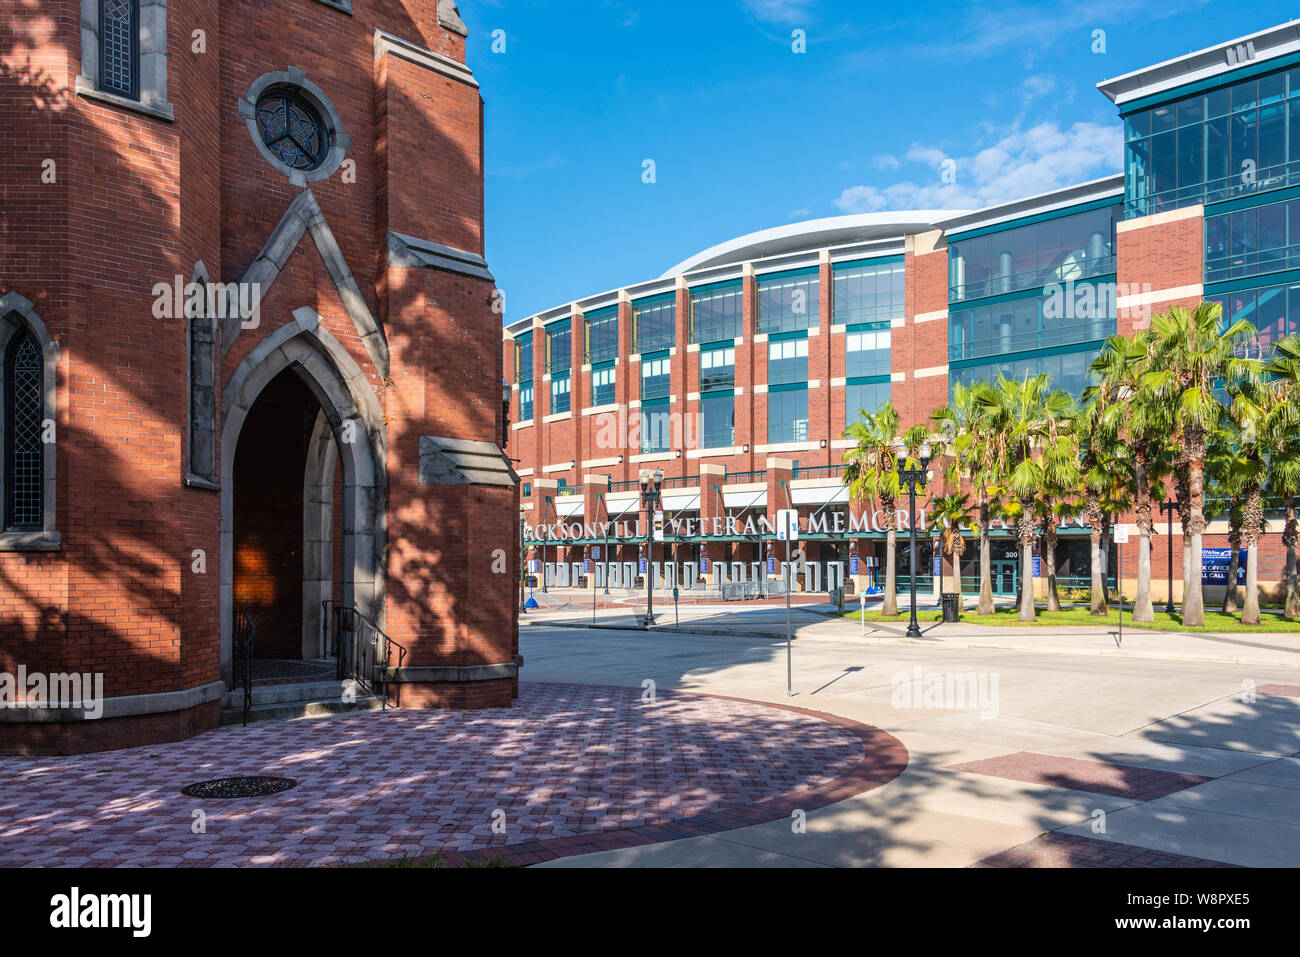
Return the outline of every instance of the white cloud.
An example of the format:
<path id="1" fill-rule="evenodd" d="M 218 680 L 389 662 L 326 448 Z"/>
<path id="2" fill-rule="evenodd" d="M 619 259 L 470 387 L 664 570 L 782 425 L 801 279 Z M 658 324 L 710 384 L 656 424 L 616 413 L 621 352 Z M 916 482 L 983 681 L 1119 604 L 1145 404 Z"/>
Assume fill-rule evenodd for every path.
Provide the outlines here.
<path id="1" fill-rule="evenodd" d="M 888 186 L 860 185 L 847 188 L 832 202 L 844 213 L 881 211 L 887 209 L 978 209 L 1112 174 L 1122 169 L 1122 133 L 1119 125 L 1079 122 L 1063 130 L 1056 123 L 1042 122 L 1023 130 L 1016 126 L 1003 129 L 992 143 L 969 156 L 951 156 L 939 147 L 917 144 L 907 151 L 907 160 L 930 167 L 934 177 L 925 183 L 901 182 Z M 944 183 L 940 176 L 942 167 L 949 158 L 955 164 L 956 182 Z"/>
<path id="2" fill-rule="evenodd" d="M 741 4 L 748 13 L 759 21 L 776 24 L 795 24 L 808 21 L 812 15 L 812 9 L 815 5 L 815 0 L 741 0 Z"/>
<path id="3" fill-rule="evenodd" d="M 897 157 L 890 154 L 883 154 L 876 157 L 872 160 L 873 167 L 879 170 L 886 171 L 890 171 L 898 169 L 901 164 Z"/>

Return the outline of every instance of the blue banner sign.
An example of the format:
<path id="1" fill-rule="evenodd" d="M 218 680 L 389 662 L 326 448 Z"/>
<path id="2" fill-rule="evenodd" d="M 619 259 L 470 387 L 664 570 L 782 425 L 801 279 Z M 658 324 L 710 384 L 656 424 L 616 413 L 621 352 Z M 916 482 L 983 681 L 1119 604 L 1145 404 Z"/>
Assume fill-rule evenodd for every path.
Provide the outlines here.
<path id="1" fill-rule="evenodd" d="M 1203 548 L 1202 553 L 1202 583 L 1209 585 L 1226 585 L 1233 551 L 1229 548 Z M 1239 585 L 1244 585 L 1246 578 L 1247 549 L 1241 549 L 1239 553 L 1239 562 L 1237 581 Z"/>

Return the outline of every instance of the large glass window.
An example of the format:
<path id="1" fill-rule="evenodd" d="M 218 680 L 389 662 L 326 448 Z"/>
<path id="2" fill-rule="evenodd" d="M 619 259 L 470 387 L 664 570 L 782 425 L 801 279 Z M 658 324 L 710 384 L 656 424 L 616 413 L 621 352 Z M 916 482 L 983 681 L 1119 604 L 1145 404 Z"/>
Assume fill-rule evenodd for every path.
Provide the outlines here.
<path id="1" fill-rule="evenodd" d="M 515 341 L 515 377 L 517 382 L 531 381 L 533 377 L 533 336 L 530 332 L 518 336 Z"/>
<path id="2" fill-rule="evenodd" d="M 1125 116 L 1126 162 L 1126 216 L 1137 217 L 1199 203 L 1210 203 L 1263 190 L 1300 183 L 1300 137 L 1293 135 L 1300 127 L 1300 67 L 1240 81 Z"/>
<path id="3" fill-rule="evenodd" d="M 833 324 L 840 325 L 884 322 L 905 316 L 905 272 L 903 263 L 872 264 L 865 262 L 835 265 L 833 272 Z"/>
<path id="4" fill-rule="evenodd" d="M 653 357 L 642 357 L 641 366 L 641 398 L 643 402 L 668 398 L 671 391 L 671 359 L 665 355 Z"/>
<path id="5" fill-rule="evenodd" d="M 701 393 L 722 389 L 730 390 L 734 388 L 735 356 L 735 346 L 726 346 L 720 348 L 702 349 L 699 355 L 700 366 L 699 389 Z"/>
<path id="6" fill-rule="evenodd" d="M 951 309 L 949 317 L 949 360 L 953 361 L 1070 345 L 1100 340 L 1116 332 L 1115 286 L 1110 283 L 1077 283 L 1051 286 L 1040 295 L 966 309 Z"/>
<path id="7" fill-rule="evenodd" d="M 728 392 L 701 396 L 700 404 L 701 426 L 700 430 L 702 447 L 707 449 L 732 447 L 734 440 L 734 393 Z"/>
<path id="8" fill-rule="evenodd" d="M 1300 333 L 1300 284 L 1273 285 L 1273 286 L 1205 297 L 1207 302 L 1217 302 L 1222 306 L 1224 325 L 1243 319 L 1253 324 L 1258 331 L 1257 353 L 1267 357 L 1278 340 L 1287 336 Z"/>
<path id="9" fill-rule="evenodd" d="M 586 317 L 586 363 L 594 364 L 610 361 L 618 356 L 619 348 L 618 313 L 617 307 L 594 312 Z"/>
<path id="10" fill-rule="evenodd" d="M 804 442 L 808 441 L 808 389 L 799 389 L 768 392 L 768 440 L 770 444 Z"/>
<path id="11" fill-rule="evenodd" d="M 672 445 L 672 425 L 671 406 L 666 402 L 658 401 L 649 405 L 643 405 L 641 412 L 642 427 L 640 448 L 642 453 L 655 453 L 671 451 Z"/>
<path id="12" fill-rule="evenodd" d="M 866 383 L 850 383 L 846 388 L 846 416 L 845 427 L 863 418 L 862 413 L 873 413 L 891 398 L 891 384 L 887 381 Z"/>
<path id="13" fill-rule="evenodd" d="M 566 319 L 546 327 L 546 372 L 555 373 L 567 372 L 571 367 L 572 362 L 571 343 L 571 320 Z"/>
<path id="14" fill-rule="evenodd" d="M 857 377 L 888 375 L 891 370 L 891 326 L 887 323 L 879 323 L 875 325 L 850 327 L 846 335 L 846 376 L 850 378 Z"/>
<path id="15" fill-rule="evenodd" d="M 816 328 L 819 322 L 820 298 L 819 270 L 815 269 L 766 275 L 758 277 L 758 333 L 769 334 Z"/>
<path id="16" fill-rule="evenodd" d="M 569 412 L 571 408 L 571 390 L 570 376 L 566 374 L 553 378 L 551 382 L 551 398 L 550 415 L 559 414 Z"/>
<path id="17" fill-rule="evenodd" d="M 743 309 L 743 286 L 737 282 L 704 287 L 691 292 L 691 341 L 695 343 L 705 343 L 736 339 L 743 335 L 742 313 Z"/>
<path id="18" fill-rule="evenodd" d="M 804 382 L 808 381 L 808 340 L 803 338 L 772 341 L 768 343 L 769 360 L 768 369 L 768 385 L 777 385 Z"/>
<path id="19" fill-rule="evenodd" d="M 1293 200 L 1207 217 L 1205 221 L 1205 279 L 1211 282 L 1300 267 L 1300 200 Z"/>
<path id="20" fill-rule="evenodd" d="M 533 406 L 534 396 L 534 389 L 531 381 L 526 383 L 521 384 L 519 390 L 519 401 L 520 409 L 519 416 L 520 422 L 524 422 L 531 421 L 534 417 L 534 410 Z"/>
<path id="21" fill-rule="evenodd" d="M 635 303 L 633 307 L 634 351 L 641 354 L 670 349 L 676 344 L 676 299 L 674 294 Z"/>
<path id="22" fill-rule="evenodd" d="M 1089 383 L 1088 368 L 1099 353 L 1099 347 L 1064 354 L 1010 359 L 1000 362 L 959 367 L 950 370 L 950 388 L 959 382 L 967 386 L 980 381 L 990 382 L 995 381 L 999 373 L 1009 379 L 1017 380 L 1043 373 L 1049 374 L 1052 388 L 1060 388 L 1078 398 Z"/>
<path id="23" fill-rule="evenodd" d="M 614 404 L 616 400 L 616 368 L 613 363 L 600 365 L 592 368 L 592 388 L 591 404 L 596 407 Z"/>
<path id="24" fill-rule="evenodd" d="M 1121 209 L 1116 205 L 955 241 L 950 244 L 950 301 L 954 302 L 1010 293 L 1055 283 L 1099 277 L 1115 272 L 1115 228 Z"/>

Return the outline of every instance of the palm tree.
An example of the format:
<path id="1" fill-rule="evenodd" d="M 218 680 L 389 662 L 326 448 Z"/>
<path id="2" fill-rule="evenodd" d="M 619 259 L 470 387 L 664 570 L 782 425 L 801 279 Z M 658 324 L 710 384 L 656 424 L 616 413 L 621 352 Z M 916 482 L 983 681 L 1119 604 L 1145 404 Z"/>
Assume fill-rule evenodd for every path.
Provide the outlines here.
<path id="1" fill-rule="evenodd" d="M 1079 451 L 1079 493 L 1090 528 L 1090 613 L 1095 616 L 1105 616 L 1109 610 L 1105 570 L 1106 542 L 1114 503 L 1123 498 L 1121 488 L 1127 484 L 1124 472 L 1123 442 L 1114 427 L 1112 413 L 1119 397 L 1104 384 L 1084 391 L 1086 403 L 1075 423 L 1074 432 Z"/>
<path id="2" fill-rule="evenodd" d="M 992 511 L 989 490 L 995 481 L 997 465 L 991 454 L 992 444 L 988 442 L 985 428 L 987 411 L 991 404 L 986 400 L 993 390 L 987 382 L 978 382 L 968 387 L 960 382 L 954 385 L 950 404 L 935 411 L 931 416 L 939 435 L 937 457 L 943 453 L 951 457 L 950 476 L 959 487 L 963 477 L 968 479 L 974 495 L 979 544 L 978 562 L 980 579 L 977 614 L 992 615 L 994 610 L 991 564 L 991 537 Z"/>
<path id="3" fill-rule="evenodd" d="M 1283 543 L 1286 549 L 1284 616 L 1291 619 L 1300 617 L 1300 584 L 1297 580 L 1297 543 L 1300 539 L 1300 531 L 1297 527 L 1296 500 L 1300 493 L 1300 376 L 1300 336 L 1292 335 L 1278 342 L 1273 355 L 1262 370 L 1270 385 L 1278 394 L 1267 427 L 1271 437 L 1270 486 L 1273 494 L 1282 498 L 1286 516 L 1283 531 Z"/>
<path id="4" fill-rule="evenodd" d="M 882 610 L 884 616 L 898 615 L 896 580 L 897 502 L 900 490 L 894 446 L 901 421 L 891 401 L 887 400 L 875 413 L 860 409 L 857 419 L 844 432 L 842 436 L 855 444 L 845 454 L 842 481 L 848 487 L 850 499 L 854 504 L 877 500 L 882 511 L 887 533 L 886 571 Z"/>
<path id="5" fill-rule="evenodd" d="M 965 609 L 962 593 L 961 559 L 967 549 L 962 529 L 970 524 L 970 503 L 967 495 L 956 492 L 930 500 L 931 519 L 940 526 L 940 544 L 942 553 L 949 561 L 953 568 L 953 575 L 959 608 Z M 941 593 L 943 593 L 941 576 Z"/>
<path id="6" fill-rule="evenodd" d="M 1239 492 L 1241 517 L 1240 536 L 1247 552 L 1246 586 L 1241 620 L 1244 625 L 1257 625 L 1261 622 L 1258 588 L 1258 544 L 1264 533 L 1265 523 L 1262 496 L 1263 485 L 1268 479 L 1268 458 L 1273 439 L 1268 425 L 1278 422 L 1277 406 L 1286 401 L 1281 390 L 1264 385 L 1257 376 L 1252 375 L 1232 389 L 1231 419 L 1237 440 L 1237 454 L 1233 463 L 1234 476 Z M 1235 567 L 1230 569 L 1230 586 L 1235 586 Z M 1234 558 L 1240 545 L 1234 545 Z"/>
<path id="7" fill-rule="evenodd" d="M 1076 466 L 1075 449 L 1069 437 L 1070 423 L 1076 409 L 1069 394 L 1059 389 L 1051 390 L 1049 376 L 1041 374 L 1015 381 L 1000 376 L 987 399 L 989 440 L 994 444 L 1008 491 L 1021 506 L 1017 534 L 1023 584 L 1019 620 L 1029 622 L 1036 620 L 1032 573 L 1032 554 L 1036 523 L 1035 504 L 1043 488 L 1064 487 Z"/>
<path id="8" fill-rule="evenodd" d="M 1108 445 L 1122 443 L 1131 453 L 1132 464 L 1131 485 L 1138 532 L 1137 584 L 1132 619 L 1139 623 L 1151 623 L 1156 619 L 1151 594 L 1151 543 L 1154 532 L 1153 503 L 1161 501 L 1162 481 L 1171 468 L 1168 437 L 1172 429 L 1169 409 L 1142 388 L 1141 378 L 1149 364 L 1150 332 L 1143 331 L 1131 336 L 1111 336 L 1090 369 L 1096 383 L 1084 392 L 1085 406 L 1099 406 L 1092 412 L 1109 435 Z"/>
<path id="9" fill-rule="evenodd" d="M 1189 548 L 1184 570 L 1183 625 L 1197 627 L 1204 625 L 1204 604 L 1200 570 L 1204 527 L 1205 460 L 1208 435 L 1219 421 L 1220 403 L 1215 390 L 1222 385 L 1230 385 L 1248 375 L 1253 361 L 1242 357 L 1242 347 L 1256 336 L 1255 326 L 1242 319 L 1221 330 L 1221 305 L 1203 302 L 1191 310 L 1177 305 L 1152 318 L 1150 346 L 1151 364 L 1142 377 L 1143 388 L 1173 409 L 1174 435 L 1187 465 L 1189 514 L 1188 523 Z"/>

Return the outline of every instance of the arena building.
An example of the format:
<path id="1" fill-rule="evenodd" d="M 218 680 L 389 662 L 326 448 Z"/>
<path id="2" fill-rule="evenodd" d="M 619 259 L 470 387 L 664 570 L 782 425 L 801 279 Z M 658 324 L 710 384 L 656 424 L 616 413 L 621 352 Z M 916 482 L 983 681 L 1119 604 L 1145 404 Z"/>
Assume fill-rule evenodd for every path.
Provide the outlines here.
<path id="1" fill-rule="evenodd" d="M 534 569 L 545 567 L 545 584 L 578 582 L 596 555 L 596 583 L 630 584 L 645 567 L 654 567 L 656 585 L 688 587 L 771 576 L 776 512 L 799 509 L 810 590 L 827 590 L 857 566 L 859 586 L 872 586 L 885 549 L 881 514 L 849 502 L 841 480 L 846 428 L 858 413 L 891 399 L 906 426 L 926 422 L 956 382 L 1042 372 L 1078 396 L 1106 336 L 1142 329 L 1154 312 L 1207 299 L 1222 302 L 1226 316 L 1254 321 L 1264 346 L 1300 326 L 1300 159 L 1300 20 L 1101 82 L 1098 89 L 1117 106 L 1124 130 L 1125 169 L 1113 176 L 977 211 L 903 211 L 839 217 L 765 230 L 706 249 L 654 279 L 580 299 L 507 326 L 503 359 L 512 385 L 512 447 L 523 483 L 522 522 Z M 1082 518 L 1063 527 L 1055 573 L 1065 585 L 1088 586 L 1090 529 Z M 644 468 L 662 471 L 666 535 L 648 554 L 637 479 Z M 1006 526 L 995 526 L 992 575 L 997 593 L 1013 594 L 1019 585 L 1016 551 Z M 1226 521 L 1208 527 L 1206 583 L 1226 583 Z M 1271 589 L 1282 578 L 1284 553 L 1276 520 L 1261 547 L 1260 578 Z M 918 587 L 930 591 L 941 568 L 922 514 Z M 1153 543 L 1154 592 L 1164 600 L 1171 552 L 1159 540 Z M 899 588 L 910 585 L 906 515 L 900 515 Z M 1136 578 L 1136 547 L 1121 557 L 1129 596 Z M 971 582 L 978 576 L 973 547 L 961 572 Z M 1111 545 L 1108 573 L 1113 581 L 1117 558 Z M 1175 522 L 1158 530 L 1182 538 Z"/>
<path id="2" fill-rule="evenodd" d="M 252 674 L 295 679 L 334 674 L 328 658 L 348 647 L 343 677 L 373 684 L 373 661 L 388 659 L 387 691 L 405 707 L 509 707 L 517 686 L 517 619 L 499 594 L 518 578 L 517 478 L 508 464 L 494 280 L 485 263 L 481 94 L 465 59 L 466 28 L 452 1 L 351 3 L 347 0 L 53 0 L 0 0 L 13 57 L 0 80 L 0 201 L 0 334 L 3 470 L 0 474 L 0 674 L 100 676 L 103 701 L 25 699 L 31 707 L 0 708 L 0 751 L 81 751 L 176 739 L 214 727 L 244 679 L 242 639 L 253 626 Z"/>

